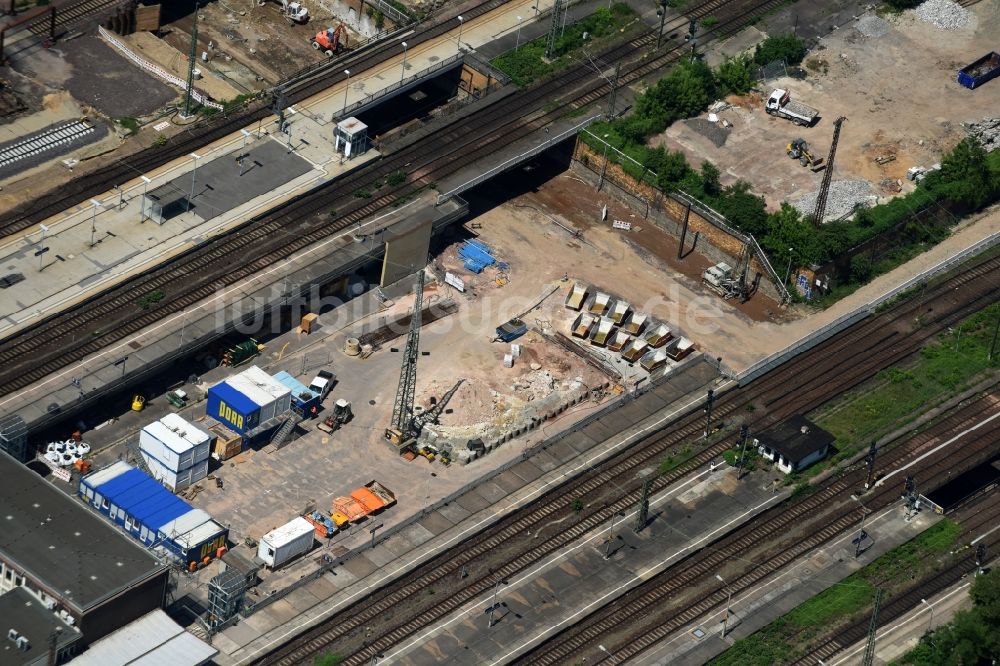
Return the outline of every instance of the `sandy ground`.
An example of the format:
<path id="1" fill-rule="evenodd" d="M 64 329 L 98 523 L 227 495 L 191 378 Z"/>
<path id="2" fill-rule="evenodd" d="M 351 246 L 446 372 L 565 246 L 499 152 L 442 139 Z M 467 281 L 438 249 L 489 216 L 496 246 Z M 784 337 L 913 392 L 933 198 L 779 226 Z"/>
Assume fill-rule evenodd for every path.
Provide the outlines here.
<path id="1" fill-rule="evenodd" d="M 198 52 L 208 52 L 211 61 L 226 69 L 234 68 L 229 63 L 234 62 L 248 69 L 250 73 L 235 71 L 230 74 L 233 79 L 248 87 L 260 88 L 261 84 L 253 75 L 261 77 L 266 84 L 273 84 L 307 66 L 325 59 L 322 53 L 314 50 L 311 45 L 312 36 L 329 25 L 336 25 L 331 13 L 315 2 L 305 3 L 310 12 L 310 21 L 304 25 L 291 25 L 281 17 L 279 4 L 270 2 L 260 6 L 255 2 L 234 4 L 211 3 L 201 8 L 199 16 L 199 37 Z M 189 53 L 193 14 L 188 14 L 161 28 L 167 33 L 164 38 L 167 43 L 182 53 Z M 350 38 L 349 45 L 359 40 Z M 226 56 L 232 57 L 232 61 L 227 61 Z"/>
<path id="2" fill-rule="evenodd" d="M 121 39 L 139 56 L 151 62 L 159 65 L 172 74 L 186 80 L 188 72 L 188 56 L 149 32 L 138 32 Z M 196 65 L 204 75 L 195 82 L 195 87 L 211 96 L 214 100 L 228 100 L 238 96 L 241 92 L 213 71 L 217 67 L 215 63 L 204 64 L 200 60 Z"/>
<path id="3" fill-rule="evenodd" d="M 474 222 L 481 224 L 478 237 L 493 248 L 499 260 L 510 264 L 508 285 L 498 290 L 481 278 L 478 284 L 500 296 L 518 289 L 528 297 L 498 310 L 516 315 L 544 292 L 543 284 L 560 284 L 564 275 L 568 280 L 540 312 L 527 316 L 528 324 L 540 319 L 548 320 L 553 328 L 566 334 L 576 313 L 564 308 L 565 295 L 576 280 L 628 301 L 636 311 L 646 312 L 694 342 L 698 350 L 721 357 L 731 366 L 745 365 L 772 349 L 769 338 L 752 334 L 755 324 L 788 316 L 760 293 L 743 306 L 720 298 L 701 284 L 701 272 L 713 262 L 695 252 L 678 262 L 675 239 L 610 198 L 595 193 L 591 187 L 567 171 L 552 178 L 533 191 L 521 195 L 480 215 Z M 630 232 L 611 229 L 613 219 L 634 222 Z M 600 209 L 608 203 L 608 222 L 599 222 Z M 497 182 L 497 191 L 506 191 L 503 179 Z M 577 236 L 566 229 L 581 232 Z"/>
<path id="4" fill-rule="evenodd" d="M 826 158 L 836 117 L 848 117 L 841 134 L 835 164 L 835 180 L 864 179 L 872 183 L 872 193 L 884 199 L 896 193 L 900 179 L 904 193 L 913 187 L 904 176 L 911 165 L 929 167 L 965 135 L 960 123 L 1000 114 L 1000 86 L 990 84 L 972 92 L 956 84 L 956 70 L 995 48 L 1000 25 L 1000 0 L 986 0 L 971 7 L 978 19 L 976 28 L 948 32 L 918 20 L 909 12 L 888 19 L 891 25 L 887 34 L 876 38 L 864 37 L 852 23 L 821 39 L 804 61 L 808 75 L 803 81 L 785 77 L 762 85 L 790 89 L 792 97 L 821 111 L 818 124 L 808 129 L 766 114 L 758 96 L 732 99 L 738 106 L 718 115 L 734 125 L 723 146 L 718 146 L 696 129 L 697 123 L 678 122 L 653 142 L 685 153 L 693 165 L 709 159 L 722 169 L 725 184 L 744 179 L 774 207 L 817 189 L 824 174 L 811 172 L 786 156 L 784 147 L 798 136 L 807 140 L 817 156 Z M 896 159 L 881 166 L 873 161 L 876 157 L 892 154 Z"/>

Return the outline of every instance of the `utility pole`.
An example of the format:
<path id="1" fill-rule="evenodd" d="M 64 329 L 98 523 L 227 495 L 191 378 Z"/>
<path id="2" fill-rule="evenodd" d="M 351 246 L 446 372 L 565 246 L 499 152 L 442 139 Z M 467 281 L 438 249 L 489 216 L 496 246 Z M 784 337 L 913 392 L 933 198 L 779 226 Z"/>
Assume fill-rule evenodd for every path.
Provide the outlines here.
<path id="1" fill-rule="evenodd" d="M 707 394 L 707 401 L 705 409 L 706 415 L 706 424 L 704 436 L 707 439 L 711 431 L 711 424 L 712 410 L 715 399 L 713 389 L 708 389 Z"/>
<path id="2" fill-rule="evenodd" d="M 983 542 L 977 545 L 976 552 L 976 564 L 977 568 L 974 576 L 979 576 L 982 572 L 982 568 L 986 558 L 986 546 Z"/>
<path id="3" fill-rule="evenodd" d="M 741 450 L 738 471 L 737 480 L 742 478 L 746 455 L 746 450 L 749 438 L 749 427 L 745 424 L 741 426 L 740 433 Z"/>
<path id="4" fill-rule="evenodd" d="M 919 508 L 919 496 L 916 489 L 915 478 L 912 476 L 908 476 L 905 481 L 904 488 L 904 497 L 906 501 L 906 512 L 905 521 L 908 522 L 913 518 Z"/>
<path id="5" fill-rule="evenodd" d="M 555 50 L 555 46 L 563 17 L 565 13 L 565 8 L 562 0 L 554 0 L 552 9 L 551 24 L 546 47 L 545 56 L 550 59 L 554 57 Z"/>
<path id="6" fill-rule="evenodd" d="M 496 607 L 496 601 L 499 588 L 501 584 L 507 584 L 503 579 L 498 579 L 495 586 L 490 611 L 488 627 L 491 628 L 494 626 L 494 614 Z"/>
<path id="7" fill-rule="evenodd" d="M 187 79 L 187 88 L 185 96 L 183 116 L 188 118 L 191 114 L 193 82 L 194 80 L 194 71 L 197 54 L 198 20 L 199 5 L 198 0 L 195 3 L 194 19 L 189 56 L 189 63 Z"/>
<path id="8" fill-rule="evenodd" d="M 660 7 L 657 11 L 657 13 L 660 17 L 660 23 L 657 42 L 656 45 L 656 51 L 661 47 L 667 7 L 666 0 L 661 0 Z"/>
<path id="9" fill-rule="evenodd" d="M 615 72 L 614 77 L 611 83 L 611 89 L 609 97 L 609 106 L 606 115 L 606 120 L 611 121 L 615 115 L 615 109 L 616 99 L 618 92 L 618 86 L 620 70 L 620 61 L 615 66 Z"/>
<path id="10" fill-rule="evenodd" d="M 609 529 L 609 533 L 606 542 L 606 546 L 604 556 L 605 561 L 610 558 L 611 550 L 611 545 L 614 540 L 614 528 L 619 512 L 615 512 L 612 516 L 611 523 Z"/>
<path id="11" fill-rule="evenodd" d="M 652 479 L 648 478 L 643 482 L 641 494 L 634 527 L 634 532 L 639 533 L 646 525 L 648 521 L 649 503 L 649 497 L 652 485 Z"/>
<path id="12" fill-rule="evenodd" d="M 867 535 L 864 529 L 865 522 L 868 511 L 861 501 L 857 496 L 852 494 L 851 499 L 857 502 L 861 508 L 862 512 L 861 522 L 859 527 L 859 531 L 856 541 L 855 559 L 859 557 L 862 551 L 862 544 Z"/>
<path id="13" fill-rule="evenodd" d="M 876 588 L 874 607 L 868 633 L 867 643 L 862 663 L 863 666 L 872 666 L 874 658 L 875 639 L 877 628 L 877 621 L 883 590 L 882 588 Z"/>
<path id="14" fill-rule="evenodd" d="M 728 630 L 728 621 L 730 613 L 732 594 L 732 589 L 724 579 L 718 574 L 716 574 L 716 578 L 726 586 L 728 593 L 725 612 L 724 622 L 722 632 L 722 638 L 725 638 Z"/>
<path id="15" fill-rule="evenodd" d="M 866 490 L 871 489 L 874 477 L 874 472 L 875 468 L 874 466 L 877 450 L 877 444 L 873 441 L 870 446 L 869 451 L 864 459 L 867 466 L 867 479 L 865 485 Z"/>

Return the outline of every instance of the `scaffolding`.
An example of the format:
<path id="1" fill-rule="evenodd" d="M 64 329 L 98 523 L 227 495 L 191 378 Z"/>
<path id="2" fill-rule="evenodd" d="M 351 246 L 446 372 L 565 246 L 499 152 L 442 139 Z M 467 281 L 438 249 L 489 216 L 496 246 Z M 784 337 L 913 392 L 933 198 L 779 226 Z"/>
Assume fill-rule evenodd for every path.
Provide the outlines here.
<path id="1" fill-rule="evenodd" d="M 211 578 L 208 588 L 208 610 L 210 614 L 210 624 L 215 626 L 225 623 L 234 617 L 243 609 L 247 584 L 247 576 L 233 567 Z"/>
<path id="2" fill-rule="evenodd" d="M 0 417 L 0 449 L 22 462 L 26 462 L 28 458 L 27 433 L 26 424 L 20 416 L 14 415 Z"/>

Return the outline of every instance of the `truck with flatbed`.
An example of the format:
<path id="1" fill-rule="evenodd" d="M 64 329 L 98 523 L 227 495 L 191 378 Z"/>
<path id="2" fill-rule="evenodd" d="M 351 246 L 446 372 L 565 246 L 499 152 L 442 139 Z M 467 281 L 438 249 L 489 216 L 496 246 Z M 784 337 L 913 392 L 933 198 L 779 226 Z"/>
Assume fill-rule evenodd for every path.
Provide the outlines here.
<path id="1" fill-rule="evenodd" d="M 802 126 L 812 126 L 819 114 L 818 110 L 796 101 L 792 100 L 789 91 L 782 89 L 773 89 L 765 105 L 765 110 L 771 115 L 788 119 Z"/>

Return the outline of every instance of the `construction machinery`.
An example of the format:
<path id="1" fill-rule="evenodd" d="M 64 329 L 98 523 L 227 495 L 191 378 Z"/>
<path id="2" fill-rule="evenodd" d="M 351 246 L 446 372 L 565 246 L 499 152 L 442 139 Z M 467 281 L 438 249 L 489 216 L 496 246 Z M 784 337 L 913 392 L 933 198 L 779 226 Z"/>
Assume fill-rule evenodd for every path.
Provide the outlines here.
<path id="1" fill-rule="evenodd" d="M 786 152 L 790 158 L 798 160 L 803 167 L 809 167 L 812 171 L 817 172 L 823 168 L 823 158 L 816 158 L 810 150 L 807 142 L 801 138 L 796 138 L 786 146 Z"/>
<path id="2" fill-rule="evenodd" d="M 322 50 L 327 57 L 332 57 L 348 46 L 348 37 L 344 23 L 340 23 L 336 28 L 329 27 L 324 31 L 317 32 L 312 42 L 313 49 Z"/>
<path id="3" fill-rule="evenodd" d="M 339 399 L 335 402 L 334 409 L 334 413 L 317 426 L 319 430 L 330 433 L 339 430 L 340 426 L 350 421 L 353 416 L 350 402 L 343 399 Z"/>
<path id="4" fill-rule="evenodd" d="M 309 10 L 301 3 L 288 0 L 274 0 L 281 8 L 281 13 L 283 17 L 291 23 L 298 24 L 304 24 L 308 22 L 309 18 Z M 263 6 L 267 4 L 267 0 L 258 0 L 258 6 Z"/>
<path id="5" fill-rule="evenodd" d="M 409 448 L 413 439 L 413 418 L 417 362 L 422 314 L 422 307 L 424 280 L 424 271 L 420 270 L 417 274 L 415 289 L 415 297 L 408 335 L 403 353 L 399 383 L 397 389 L 390 426 L 385 431 L 385 439 L 403 451 Z"/>
<path id="6" fill-rule="evenodd" d="M 822 225 L 825 212 L 831 184 L 835 157 L 842 125 L 847 117 L 838 117 L 834 123 L 834 131 L 830 151 L 827 158 L 826 165 L 826 171 L 817 197 L 816 204 L 812 218 L 813 222 L 816 226 Z"/>

